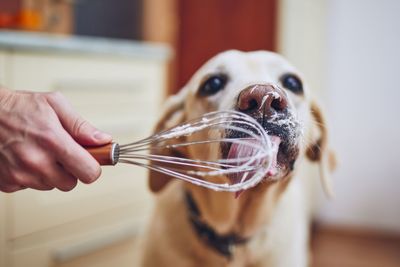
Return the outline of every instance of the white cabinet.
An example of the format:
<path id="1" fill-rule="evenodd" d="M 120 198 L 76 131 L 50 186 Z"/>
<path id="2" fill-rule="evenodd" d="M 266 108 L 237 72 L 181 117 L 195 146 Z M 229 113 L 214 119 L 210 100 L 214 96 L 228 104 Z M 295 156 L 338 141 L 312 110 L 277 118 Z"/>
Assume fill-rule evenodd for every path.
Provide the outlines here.
<path id="1" fill-rule="evenodd" d="M 75 190 L 67 193 L 56 191 L 45 192 L 26 190 L 11 194 L 0 193 L 0 266 L 14 267 L 25 266 L 54 266 L 58 260 L 64 260 L 117 241 L 134 235 L 138 225 L 149 213 L 151 201 L 147 186 L 147 172 L 137 167 L 119 165 L 112 167 L 104 167 L 101 178 L 92 185 L 79 184 Z M 162 59 L 129 56 L 129 57 L 95 54 L 31 51 L 2 49 L 0 53 L 0 83 L 12 89 L 43 91 L 60 91 L 69 99 L 80 114 L 99 128 L 112 134 L 115 140 L 120 143 L 130 142 L 147 136 L 159 114 L 159 108 L 164 94 L 166 58 Z"/>

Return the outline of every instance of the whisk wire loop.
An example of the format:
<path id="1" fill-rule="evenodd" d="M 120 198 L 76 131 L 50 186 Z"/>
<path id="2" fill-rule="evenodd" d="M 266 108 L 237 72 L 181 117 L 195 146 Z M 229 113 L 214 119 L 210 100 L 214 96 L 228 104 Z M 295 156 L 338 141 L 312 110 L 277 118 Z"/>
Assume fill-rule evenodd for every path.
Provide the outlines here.
<path id="1" fill-rule="evenodd" d="M 270 166 L 272 156 L 270 139 L 261 125 L 249 115 L 235 111 L 221 111 L 208 113 L 203 116 L 157 133 L 145 139 L 119 146 L 118 163 L 124 163 L 138 166 L 214 190 L 234 192 L 255 186 L 262 180 Z M 196 156 L 187 157 L 172 156 L 171 151 L 185 148 L 200 151 Z M 232 175 L 240 179 L 228 179 Z M 203 154 L 205 158 L 198 157 Z"/>

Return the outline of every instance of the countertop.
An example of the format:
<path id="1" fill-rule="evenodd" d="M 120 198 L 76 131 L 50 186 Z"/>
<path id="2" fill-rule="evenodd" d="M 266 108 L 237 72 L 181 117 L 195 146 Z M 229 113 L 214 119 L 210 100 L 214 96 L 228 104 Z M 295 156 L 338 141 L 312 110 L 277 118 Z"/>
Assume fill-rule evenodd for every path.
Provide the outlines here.
<path id="1" fill-rule="evenodd" d="M 46 52 L 69 53 L 79 53 L 128 57 L 132 57 L 159 60 L 165 60 L 171 57 L 172 53 L 172 49 L 166 44 L 137 41 L 123 40 L 105 38 L 62 35 L 29 32 L 9 31 L 0 30 L 0 50 L 14 50 L 33 51 Z"/>

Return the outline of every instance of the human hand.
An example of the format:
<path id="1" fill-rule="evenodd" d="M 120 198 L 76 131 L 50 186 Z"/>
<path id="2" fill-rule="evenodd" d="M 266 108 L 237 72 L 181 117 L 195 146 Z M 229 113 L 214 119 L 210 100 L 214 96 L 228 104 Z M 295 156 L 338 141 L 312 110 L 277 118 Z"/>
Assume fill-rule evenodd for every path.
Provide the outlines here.
<path id="1" fill-rule="evenodd" d="M 41 93 L 10 91 L 0 88 L 0 191 L 12 192 L 26 188 L 31 188 L 39 190 L 50 190 L 54 188 L 64 191 L 72 190 L 79 180 L 85 183 L 92 183 L 101 175 L 101 169 L 96 160 L 81 146 L 102 145 L 112 142 L 112 137 L 99 131 L 77 114 L 63 95 L 59 93 Z"/>

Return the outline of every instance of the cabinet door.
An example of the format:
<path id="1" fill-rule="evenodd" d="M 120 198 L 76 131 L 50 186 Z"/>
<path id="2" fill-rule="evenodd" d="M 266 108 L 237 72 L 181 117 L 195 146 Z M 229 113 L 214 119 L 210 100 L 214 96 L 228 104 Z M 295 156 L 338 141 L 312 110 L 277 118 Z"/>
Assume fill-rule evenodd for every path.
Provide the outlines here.
<path id="1" fill-rule="evenodd" d="M 163 65 L 156 61 L 135 61 L 131 59 L 113 58 L 85 57 L 69 55 L 56 55 L 19 53 L 12 56 L 13 61 L 10 81 L 12 88 L 28 90 L 45 91 L 59 90 L 67 96 L 77 110 L 87 119 L 99 128 L 112 134 L 115 140 L 122 143 L 134 141 L 147 136 L 150 132 L 158 113 L 158 109 L 162 90 L 164 70 Z M 80 219 L 121 206 L 131 205 L 135 211 L 132 216 L 142 217 L 147 214 L 151 200 L 147 187 L 147 172 L 137 167 L 119 165 L 112 167 L 104 167 L 102 177 L 95 183 L 91 185 L 79 184 L 75 190 L 65 193 L 54 190 L 50 192 L 41 192 L 30 190 L 24 190 L 13 195 L 9 202 L 7 218 L 9 227 L 9 239 L 16 238 L 51 227 L 60 225 Z"/>
<path id="2" fill-rule="evenodd" d="M 2 267 L 55 267 L 68 266 L 67 262 L 73 262 L 82 260 L 82 258 L 90 258 L 90 262 L 83 261 L 75 266 L 116 266 L 120 267 L 135 266 L 133 258 L 137 249 L 133 246 L 123 250 L 115 249 L 123 243 L 135 243 L 137 233 L 144 222 L 128 218 L 130 214 L 134 214 L 135 210 L 128 207 L 123 207 L 105 212 L 107 214 L 99 214 L 82 220 L 51 228 L 18 238 L 8 243 L 9 247 L 6 255 L 8 260 L 6 265 L 0 265 Z M 105 260 L 103 253 L 107 254 L 111 250 L 115 251 Z"/>

